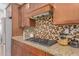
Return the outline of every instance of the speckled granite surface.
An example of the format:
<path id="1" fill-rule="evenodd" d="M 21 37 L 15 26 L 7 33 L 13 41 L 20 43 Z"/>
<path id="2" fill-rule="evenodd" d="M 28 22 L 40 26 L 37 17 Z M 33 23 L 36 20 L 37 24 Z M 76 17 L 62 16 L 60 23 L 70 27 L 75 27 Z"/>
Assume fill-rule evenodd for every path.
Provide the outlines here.
<path id="1" fill-rule="evenodd" d="M 23 37 L 21 36 L 17 36 L 12 38 L 13 39 L 21 42 L 32 46 L 36 48 L 40 49 L 49 53 L 56 56 L 79 56 L 79 48 L 73 48 L 69 46 L 62 46 L 58 44 L 53 45 L 49 47 L 48 47 L 38 44 L 28 41 L 23 40 Z"/>

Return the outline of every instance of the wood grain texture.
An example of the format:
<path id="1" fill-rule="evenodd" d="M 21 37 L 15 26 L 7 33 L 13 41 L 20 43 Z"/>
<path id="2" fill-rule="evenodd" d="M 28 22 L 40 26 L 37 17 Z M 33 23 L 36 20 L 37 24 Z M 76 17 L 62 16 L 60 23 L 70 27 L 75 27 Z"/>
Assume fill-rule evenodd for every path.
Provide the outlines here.
<path id="1" fill-rule="evenodd" d="M 19 5 L 15 4 L 12 4 L 12 36 L 18 36 L 22 35 L 22 31 L 24 31 L 19 27 L 18 23 L 19 19 L 19 15 L 18 10 Z"/>
<path id="2" fill-rule="evenodd" d="M 19 14 L 20 12 L 19 17 L 20 21 L 19 22 L 20 27 L 25 28 L 23 27 L 28 27 L 35 26 L 35 21 L 31 19 L 28 17 L 28 13 L 30 10 L 29 8 L 28 10 L 27 4 L 23 4 L 23 5 L 19 7 Z"/>
<path id="3" fill-rule="evenodd" d="M 77 2 L 76 4 L 74 3 L 70 4 L 72 3 L 68 3 L 66 4 L 64 3 L 60 4 L 62 3 L 56 4 L 57 3 L 53 4 L 51 5 L 53 5 L 55 10 L 54 9 L 54 13 L 53 18 L 54 16 L 53 23 L 56 24 L 73 24 L 71 23 L 75 24 L 74 23 L 76 24 L 77 23 L 78 25 L 79 21 L 79 4 Z"/>
<path id="4" fill-rule="evenodd" d="M 52 55 L 48 53 L 36 48 L 26 44 L 20 42 L 15 40 L 12 40 L 13 44 L 12 42 L 12 56 L 50 56 Z"/>

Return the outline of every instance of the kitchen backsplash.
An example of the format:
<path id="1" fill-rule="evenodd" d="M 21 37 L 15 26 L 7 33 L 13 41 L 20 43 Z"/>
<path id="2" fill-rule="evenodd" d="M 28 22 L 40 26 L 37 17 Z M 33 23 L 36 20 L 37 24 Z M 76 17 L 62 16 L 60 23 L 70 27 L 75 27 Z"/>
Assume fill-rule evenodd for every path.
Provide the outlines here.
<path id="1" fill-rule="evenodd" d="M 76 34 L 79 34 L 79 24 L 65 25 L 54 25 L 52 21 L 52 19 L 48 19 L 50 20 L 36 20 L 36 26 L 35 27 L 25 28 L 24 31 L 25 35 L 24 33 L 25 37 L 30 37 L 31 32 L 35 37 L 38 37 L 46 39 L 58 39 L 62 36 L 65 35 L 65 37 L 71 36 L 72 38 L 75 37 L 76 37 L 76 35 L 79 36 Z M 77 38 L 78 38 L 79 37 L 77 37 Z"/>

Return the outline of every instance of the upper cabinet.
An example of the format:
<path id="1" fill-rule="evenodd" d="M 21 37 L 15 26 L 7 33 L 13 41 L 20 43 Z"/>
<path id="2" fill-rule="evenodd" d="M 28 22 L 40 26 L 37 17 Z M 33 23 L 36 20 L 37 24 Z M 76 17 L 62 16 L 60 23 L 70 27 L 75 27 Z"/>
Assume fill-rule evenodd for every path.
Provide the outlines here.
<path id="1" fill-rule="evenodd" d="M 22 35 L 22 31 L 24 31 L 19 27 L 18 23 L 19 25 L 19 9 L 18 9 L 20 5 L 19 5 L 15 3 L 16 4 L 11 4 L 12 6 L 12 36 L 21 36 Z"/>
<path id="2" fill-rule="evenodd" d="M 50 4 L 34 4 L 35 8 L 34 6 L 34 10 L 33 8 L 33 4 L 31 8 L 32 8 L 28 16 L 29 16 L 29 17 L 38 15 L 49 11 L 53 12 L 53 6 Z"/>
<path id="3" fill-rule="evenodd" d="M 53 12 L 51 11 L 53 11 L 53 6 L 51 4 L 37 3 L 29 3 L 31 4 L 25 3 L 27 4 L 22 4 L 19 8 L 19 16 L 20 14 L 19 19 L 20 17 L 19 21 L 20 20 L 19 24 L 20 22 L 20 27 L 24 27 L 22 28 L 27 27 L 35 26 L 35 19 L 31 18 L 35 16 L 36 17 L 37 15 L 41 15 L 45 16 L 43 15 L 48 13 L 47 12 L 51 13 L 49 11 Z M 47 13 L 45 13 L 45 12 L 46 12 Z"/>
<path id="4" fill-rule="evenodd" d="M 28 17 L 30 9 L 29 8 L 29 4 L 24 4 L 20 6 L 19 9 L 19 25 L 21 28 L 28 27 L 35 26 L 35 20 L 31 19 Z"/>
<path id="5" fill-rule="evenodd" d="M 59 3 L 61 4 L 52 4 L 55 6 L 54 15 L 53 24 L 79 24 L 79 4 L 63 4 Z"/>

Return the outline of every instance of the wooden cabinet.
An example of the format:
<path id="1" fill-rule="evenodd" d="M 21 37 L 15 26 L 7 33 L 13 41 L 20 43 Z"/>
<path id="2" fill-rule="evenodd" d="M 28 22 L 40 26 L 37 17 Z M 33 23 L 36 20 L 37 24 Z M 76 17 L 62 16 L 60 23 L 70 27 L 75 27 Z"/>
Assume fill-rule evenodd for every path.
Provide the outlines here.
<path id="1" fill-rule="evenodd" d="M 19 18 L 20 22 L 19 20 L 20 27 L 29 27 L 33 26 L 31 27 L 35 26 L 35 20 L 33 19 L 31 19 L 31 17 L 42 13 L 46 12 L 50 10 L 53 10 L 53 8 L 51 4 L 37 3 L 32 3 L 28 4 L 24 4 L 19 7 Z"/>
<path id="2" fill-rule="evenodd" d="M 53 24 L 62 24 L 60 25 L 64 24 L 68 24 L 66 25 L 71 24 L 79 24 L 79 4 L 63 4 L 59 3 L 61 4 L 53 4 L 55 7 L 54 17 Z M 73 6 L 73 7 L 72 8 L 72 6 Z"/>
<path id="3" fill-rule="evenodd" d="M 23 46 L 23 50 L 26 52 L 23 52 L 23 56 L 32 56 L 31 50 L 33 49 L 29 49 L 31 48 L 27 45 L 25 43 Z"/>
<path id="4" fill-rule="evenodd" d="M 37 4 L 34 9 L 33 9 L 30 11 L 28 16 L 30 17 L 38 15 L 44 13 L 48 11 L 53 11 L 53 6 L 50 4 Z M 33 7 L 34 6 L 30 7 L 33 8 Z"/>
<path id="5" fill-rule="evenodd" d="M 27 27 L 35 26 L 35 20 L 31 19 L 28 17 L 29 13 L 30 8 L 29 10 L 28 5 L 29 4 L 23 4 L 23 5 L 19 7 L 19 26 L 23 28 L 26 27 Z"/>
<path id="6" fill-rule="evenodd" d="M 47 3 L 30 3 L 29 6 L 29 10 L 30 8 L 29 13 L 30 13 L 37 9 L 38 9 L 43 6 L 47 5 Z"/>
<path id="7" fill-rule="evenodd" d="M 45 52 L 36 48 L 33 47 L 25 44 L 25 51 L 29 52 L 30 55 L 35 56 L 45 56 Z"/>
<path id="8" fill-rule="evenodd" d="M 22 11 L 24 15 L 22 16 L 26 17 L 28 16 L 28 14 L 32 12 L 37 9 L 38 9 L 43 6 L 48 5 L 45 3 L 25 3 L 21 5 L 20 8 L 22 8 Z M 26 16 L 26 15 L 27 15 L 27 16 Z"/>
<path id="9" fill-rule="evenodd" d="M 55 56 L 46 52 L 45 55 L 48 56 Z"/>
<path id="10" fill-rule="evenodd" d="M 31 17 L 42 13 L 46 12 L 50 10 L 53 10 L 53 8 L 51 4 L 37 3 L 29 3 L 31 4 L 25 3 L 21 5 L 14 3 L 16 4 L 12 4 L 12 29 L 13 27 L 12 32 L 13 37 L 14 36 L 18 36 L 22 35 L 23 28 L 28 27 L 34 27 L 35 25 L 35 20 L 33 19 L 31 19 Z"/>
<path id="11" fill-rule="evenodd" d="M 16 4 L 11 4 L 12 6 L 12 36 L 18 36 L 22 35 L 22 31 L 24 31 L 18 26 L 20 25 L 18 25 L 20 20 L 19 19 L 19 11 L 18 13 L 19 9 L 18 9 L 20 5 Z"/>
<path id="12" fill-rule="evenodd" d="M 20 56 L 22 56 L 22 51 L 23 51 L 21 47 L 22 46 L 20 46 L 16 44 L 13 46 L 14 51 L 13 54 L 13 55 Z"/>
<path id="13" fill-rule="evenodd" d="M 53 24 L 58 25 L 63 25 L 74 24 L 79 24 L 79 19 L 73 19 L 63 20 L 59 20 L 61 19 L 57 20 L 55 19 L 53 22 Z"/>
<path id="14" fill-rule="evenodd" d="M 20 42 L 15 40 L 12 40 L 13 44 L 12 42 L 12 56 L 50 56 L 52 55 L 48 53 L 36 48 L 26 44 Z"/>
<path id="15" fill-rule="evenodd" d="M 11 42 L 13 42 L 12 49 L 12 56 L 22 56 L 23 54 L 22 44 L 21 46 L 20 43 L 14 40 Z"/>

